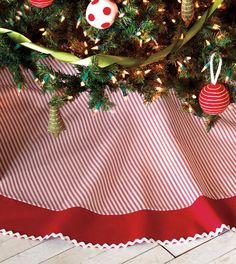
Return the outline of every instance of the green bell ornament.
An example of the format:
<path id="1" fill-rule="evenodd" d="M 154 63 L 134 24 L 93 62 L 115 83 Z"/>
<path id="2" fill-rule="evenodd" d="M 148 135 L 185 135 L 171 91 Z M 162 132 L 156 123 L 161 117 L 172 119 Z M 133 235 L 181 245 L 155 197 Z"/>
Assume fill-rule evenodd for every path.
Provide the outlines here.
<path id="1" fill-rule="evenodd" d="M 50 105 L 49 112 L 48 132 L 52 134 L 56 137 L 58 137 L 65 129 L 65 125 L 60 113 L 60 106 L 58 106 Z"/>
<path id="2" fill-rule="evenodd" d="M 182 0 L 181 9 L 181 16 L 183 20 L 184 21 L 186 26 L 188 27 L 193 19 L 194 15 L 194 0 Z"/>

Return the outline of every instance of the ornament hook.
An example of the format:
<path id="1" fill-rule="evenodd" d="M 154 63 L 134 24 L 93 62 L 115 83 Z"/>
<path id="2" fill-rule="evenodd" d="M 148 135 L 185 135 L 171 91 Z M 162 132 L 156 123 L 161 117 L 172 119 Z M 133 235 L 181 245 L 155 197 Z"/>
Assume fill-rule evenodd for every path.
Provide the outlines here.
<path id="1" fill-rule="evenodd" d="M 220 74 L 221 73 L 222 65 L 223 61 L 222 63 L 222 59 L 220 56 L 220 59 L 218 67 L 216 74 L 214 74 L 214 58 L 216 54 L 217 53 L 213 53 L 211 56 L 210 61 L 210 65 L 211 79 L 211 83 L 214 85 L 216 85 L 217 82 Z"/>

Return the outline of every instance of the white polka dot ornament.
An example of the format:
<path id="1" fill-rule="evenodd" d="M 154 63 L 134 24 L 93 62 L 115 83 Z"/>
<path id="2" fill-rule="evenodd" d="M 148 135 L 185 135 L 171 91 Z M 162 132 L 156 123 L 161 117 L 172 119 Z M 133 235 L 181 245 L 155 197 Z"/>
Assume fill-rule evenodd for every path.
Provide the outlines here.
<path id="1" fill-rule="evenodd" d="M 114 22 L 117 16 L 118 12 L 118 8 L 115 2 L 111 0 L 95 0 L 91 1 L 87 8 L 86 13 L 86 19 L 89 24 L 94 27 L 100 29 L 105 29 L 110 27 Z"/>

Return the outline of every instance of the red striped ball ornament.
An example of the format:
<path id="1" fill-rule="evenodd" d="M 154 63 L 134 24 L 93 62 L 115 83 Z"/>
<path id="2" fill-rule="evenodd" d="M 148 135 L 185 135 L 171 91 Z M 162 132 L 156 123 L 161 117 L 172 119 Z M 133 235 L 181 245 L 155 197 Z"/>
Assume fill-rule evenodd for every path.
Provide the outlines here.
<path id="1" fill-rule="evenodd" d="M 30 4 L 34 6 L 39 8 L 43 8 L 51 5 L 54 1 L 55 0 L 29 0 Z"/>
<path id="2" fill-rule="evenodd" d="M 203 111 L 208 114 L 213 115 L 217 115 L 223 112 L 228 106 L 230 102 L 230 98 L 229 93 L 225 86 L 222 84 L 215 83 L 217 84 L 213 85 L 215 84 L 209 84 L 203 87 L 200 93 L 199 100 L 200 105 Z"/>

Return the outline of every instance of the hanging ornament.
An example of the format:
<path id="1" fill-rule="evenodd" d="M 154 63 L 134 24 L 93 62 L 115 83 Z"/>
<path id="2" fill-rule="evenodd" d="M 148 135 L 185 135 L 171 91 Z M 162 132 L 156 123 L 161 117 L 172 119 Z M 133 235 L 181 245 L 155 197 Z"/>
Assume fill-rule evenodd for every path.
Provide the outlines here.
<path id="1" fill-rule="evenodd" d="M 90 2 L 87 8 L 86 13 L 86 19 L 89 24 L 94 27 L 100 29 L 105 29 L 110 27 L 114 22 L 117 16 L 118 12 L 118 8 L 116 4 L 113 0 L 92 0 L 94 1 Z"/>
<path id="2" fill-rule="evenodd" d="M 57 137 L 62 132 L 65 130 L 65 126 L 62 118 L 60 112 L 60 107 L 56 106 L 54 106 L 50 105 L 49 112 L 48 132 L 52 134 Z"/>
<path id="3" fill-rule="evenodd" d="M 39 8 L 43 8 L 51 5 L 54 1 L 55 0 L 29 0 L 30 4 L 34 6 Z"/>
<path id="4" fill-rule="evenodd" d="M 194 5 L 193 0 L 182 0 L 181 9 L 181 16 L 187 27 L 189 26 L 194 16 Z"/>
<path id="5" fill-rule="evenodd" d="M 200 93 L 199 100 L 200 105 L 203 111 L 208 114 L 213 115 L 217 115 L 223 112 L 228 106 L 230 102 L 230 98 L 229 93 L 226 87 L 222 84 L 217 83 L 221 70 L 222 66 L 222 60 L 220 57 L 220 61 L 216 75 L 214 77 L 214 71 L 213 67 L 215 52 L 211 57 L 210 63 L 211 79 L 211 84 L 209 84 L 203 87 Z"/>

